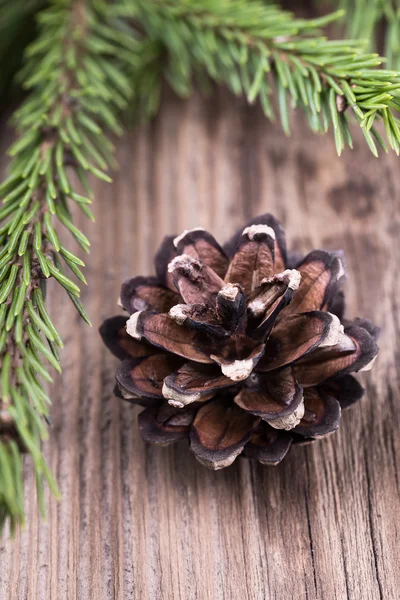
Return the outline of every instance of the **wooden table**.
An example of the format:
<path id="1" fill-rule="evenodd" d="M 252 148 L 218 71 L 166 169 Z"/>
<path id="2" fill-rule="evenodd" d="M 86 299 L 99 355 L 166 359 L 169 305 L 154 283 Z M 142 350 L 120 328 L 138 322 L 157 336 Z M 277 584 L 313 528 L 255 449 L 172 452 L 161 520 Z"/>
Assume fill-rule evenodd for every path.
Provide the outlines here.
<path id="1" fill-rule="evenodd" d="M 399 341 L 400 187 L 399 162 L 394 155 L 375 160 L 358 134 L 354 151 L 337 158 L 331 136 L 315 137 L 299 113 L 290 141 L 255 108 L 250 108 L 221 91 L 207 101 L 197 96 L 185 103 L 167 94 L 157 120 L 125 136 L 116 147 L 120 168 L 112 186 L 96 184 L 96 225 L 79 220 L 93 243 L 86 274 L 90 284 L 82 296 L 95 326 L 91 330 L 82 323 L 60 288 L 50 285 L 50 308 L 67 344 L 62 356 L 64 373 L 53 386 L 52 432 L 44 448 L 63 495 L 59 504 L 49 496 L 47 521 L 38 518 L 32 473 L 28 460 L 26 479 L 27 525 L 14 541 L 0 541 L 0 596 L 1 600 L 50 599 L 187 600 L 396 599 L 400 598 L 400 440 Z M 368 396 L 344 414 L 339 432 L 313 446 L 295 448 L 279 466 L 270 468 L 242 459 L 224 471 L 212 472 L 199 465 L 184 443 L 166 449 L 148 446 L 139 437 L 136 420 L 138 409 L 113 398 L 113 379 L 117 362 L 103 347 L 96 330 L 104 317 L 115 314 L 120 282 L 129 275 L 152 273 L 152 256 L 164 234 L 199 225 L 209 229 L 222 241 L 251 215 L 271 211 L 285 223 L 290 246 L 306 252 L 313 248 L 345 249 L 348 263 L 348 314 L 368 316 L 382 326 L 381 352 L 373 372 L 362 376 Z"/>

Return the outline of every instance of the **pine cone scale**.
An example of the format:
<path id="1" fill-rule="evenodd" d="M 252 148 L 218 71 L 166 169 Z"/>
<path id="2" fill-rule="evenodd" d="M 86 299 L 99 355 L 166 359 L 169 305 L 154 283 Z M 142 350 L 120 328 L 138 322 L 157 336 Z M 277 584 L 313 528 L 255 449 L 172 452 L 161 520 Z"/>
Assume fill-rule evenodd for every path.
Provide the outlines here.
<path id="1" fill-rule="evenodd" d="M 291 366 L 275 372 L 273 376 L 257 374 L 250 377 L 250 383 L 242 388 L 234 398 L 234 402 L 243 409 L 269 422 L 276 418 L 288 416 L 296 410 L 303 400 L 303 390 L 296 381 Z"/>
<path id="2" fill-rule="evenodd" d="M 213 354 L 210 356 L 221 368 L 222 373 L 235 382 L 241 381 L 247 379 L 264 354 L 265 348 L 264 344 L 259 344 L 253 348 L 250 353 L 246 353 L 246 357 L 236 358 L 227 358 Z M 240 352 L 239 356 L 244 353 Z"/>
<path id="3" fill-rule="evenodd" d="M 293 431 L 306 437 L 320 438 L 334 432 L 338 428 L 341 414 L 341 408 L 339 402 L 334 398 L 325 393 L 323 390 L 316 388 L 307 388 L 304 392 L 304 402 L 305 410 L 303 418 L 300 424 L 295 427 Z"/>
<path id="4" fill-rule="evenodd" d="M 287 259 L 286 242 L 284 229 L 279 221 L 269 214 L 265 214 L 252 219 L 247 223 L 245 228 L 255 225 L 265 225 L 271 228 L 275 232 L 274 251 L 274 270 L 276 274 L 282 272 L 286 269 Z M 236 251 L 244 230 L 241 226 L 231 238 L 222 248 L 229 259 L 232 259 Z"/>
<path id="5" fill-rule="evenodd" d="M 177 251 L 174 242 L 175 236 L 166 236 L 163 240 L 154 258 L 154 264 L 156 273 L 156 277 L 160 284 L 177 294 L 177 290 L 174 283 L 172 274 L 168 270 L 168 265 L 177 255 Z"/>
<path id="6" fill-rule="evenodd" d="M 168 271 L 172 276 L 176 288 L 187 305 L 204 304 L 207 306 L 215 307 L 216 299 L 218 293 L 223 286 L 223 281 L 208 265 L 204 264 L 198 259 L 193 258 L 187 254 L 177 255 L 169 264 Z"/>
<path id="7" fill-rule="evenodd" d="M 235 284 L 240 283 L 246 295 L 248 295 L 257 287 L 258 287 L 263 279 L 271 277 L 274 272 L 274 266 L 275 254 L 274 250 L 275 240 L 275 233 L 273 229 L 267 225 L 262 225 L 258 224 L 245 228 L 240 239 L 238 248 L 231 261 L 225 278 L 225 282 Z"/>
<path id="8" fill-rule="evenodd" d="M 294 270 L 286 270 L 280 274 L 277 274 L 269 278 L 262 280 L 260 286 L 253 291 L 249 298 L 248 304 L 247 308 L 250 316 L 259 330 L 266 323 L 273 322 L 282 310 L 291 302 L 295 290 L 297 290 L 301 280 L 301 276 L 299 272 Z"/>
<path id="9" fill-rule="evenodd" d="M 342 376 L 350 374 L 351 372 L 363 370 L 371 364 L 378 352 L 378 348 L 375 341 L 365 328 L 353 326 L 345 329 L 345 334 L 339 343 L 330 347 L 318 348 L 308 356 L 301 359 L 294 367 L 297 380 L 304 386 L 316 385 L 334 377 Z"/>
<path id="10" fill-rule="evenodd" d="M 183 440 L 188 438 L 196 411 L 191 407 L 187 407 L 179 409 L 164 404 L 147 407 L 139 414 L 138 419 L 139 429 L 144 440 L 148 442 L 164 446 Z M 178 411 L 181 422 L 175 423 L 172 418 L 177 415 Z M 166 413 L 165 408 L 169 411 Z"/>
<path id="11" fill-rule="evenodd" d="M 127 324 L 127 330 L 130 335 L 136 339 L 140 340 L 143 338 L 152 345 L 164 350 L 183 357 L 188 360 L 192 360 L 201 363 L 212 363 L 210 356 L 210 351 L 212 348 L 211 342 L 203 335 L 194 329 L 185 328 L 175 322 L 168 314 L 162 313 L 153 313 L 145 311 L 141 311 L 133 314 Z"/>
<path id="12" fill-rule="evenodd" d="M 266 371 L 276 369 L 299 360 L 309 353 L 323 344 L 332 333 L 337 340 L 338 331 L 337 318 L 334 318 L 332 314 L 319 311 L 313 311 L 306 313 L 291 315 L 286 318 L 279 321 L 274 328 L 272 333 L 266 344 L 264 358 L 260 363 L 259 368 L 262 371 Z"/>
<path id="13" fill-rule="evenodd" d="M 223 279 L 229 266 L 229 260 L 222 248 L 218 243 L 213 236 L 200 227 L 192 230 L 187 230 L 180 236 L 174 238 L 173 242 L 178 255 L 186 254 L 195 259 L 197 259 L 202 263 L 209 266 L 219 277 Z"/>
<path id="14" fill-rule="evenodd" d="M 245 412 L 229 402 L 217 399 L 201 407 L 198 411 L 190 433 L 191 448 L 201 463 L 216 470 L 230 465 L 242 451 L 259 421 L 256 417 Z"/>
<path id="15" fill-rule="evenodd" d="M 124 360 L 117 371 L 116 376 L 117 383 L 125 389 L 139 397 L 148 398 L 163 399 L 163 394 L 162 392 L 164 379 L 173 371 L 181 366 L 182 361 L 178 357 L 164 353 L 141 358 Z"/>
<path id="16" fill-rule="evenodd" d="M 142 341 L 138 341 L 128 334 L 126 328 L 127 318 L 122 315 L 106 319 L 99 330 L 105 344 L 114 355 L 121 360 L 132 358 L 138 358 L 148 356 L 158 352 L 158 349 Z"/>
<path id="17" fill-rule="evenodd" d="M 155 277 L 145 277 L 139 276 L 126 280 L 122 285 L 120 299 L 122 306 L 130 315 L 138 311 L 145 310 L 156 311 L 162 313 L 167 312 L 175 305 L 179 302 L 179 296 L 176 291 L 172 291 L 160 284 Z"/>
<path id="18" fill-rule="evenodd" d="M 221 371 L 215 366 L 203 369 L 195 363 L 184 363 L 181 368 L 166 377 L 163 384 L 163 396 L 174 406 L 182 407 L 195 402 L 200 402 L 211 398 L 216 395 L 219 391 L 232 386 L 232 380 L 221 374 Z"/>
<path id="19" fill-rule="evenodd" d="M 358 401 L 364 396 L 365 390 L 357 380 L 351 375 L 345 375 L 335 379 L 331 379 L 318 387 L 329 395 L 335 398 L 340 403 L 342 411 Z"/>
<path id="20" fill-rule="evenodd" d="M 337 284 L 343 281 L 344 273 L 344 268 L 341 260 L 337 254 L 332 253 L 321 250 L 316 250 L 309 253 L 296 268 L 301 277 L 301 284 L 290 304 L 286 308 L 282 318 L 292 314 L 320 310 L 330 301 L 337 289 Z"/>
<path id="21" fill-rule="evenodd" d="M 249 441 L 244 448 L 243 456 L 257 460 L 264 465 L 276 465 L 285 457 L 291 446 L 293 438 L 290 432 L 275 429 L 263 423 L 256 432 L 252 434 Z"/>

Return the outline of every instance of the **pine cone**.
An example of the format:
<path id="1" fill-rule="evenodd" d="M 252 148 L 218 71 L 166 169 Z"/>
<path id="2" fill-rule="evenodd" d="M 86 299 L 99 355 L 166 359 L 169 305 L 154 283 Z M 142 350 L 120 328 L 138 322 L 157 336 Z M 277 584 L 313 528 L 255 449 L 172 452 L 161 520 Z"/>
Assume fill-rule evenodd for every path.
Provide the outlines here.
<path id="1" fill-rule="evenodd" d="M 189 438 L 191 449 L 202 464 L 217 469 L 230 465 L 239 454 L 257 459 L 264 464 L 276 464 L 284 457 L 293 442 L 312 441 L 337 430 L 342 410 L 360 399 L 365 390 L 349 373 L 369 369 L 378 351 L 376 341 L 378 329 L 367 320 L 343 321 L 344 297 L 340 287 L 345 277 L 342 254 L 317 250 L 310 253 L 294 268 L 287 256 L 283 227 L 272 215 L 264 215 L 255 219 L 237 233 L 222 249 L 213 237 L 201 228 L 190 230 L 175 238 L 167 236 L 155 257 L 156 277 L 135 277 L 123 283 L 120 302 L 131 317 L 119 316 L 106 320 L 100 330 L 105 343 L 122 362 L 116 374 L 116 393 L 122 398 L 146 407 L 139 417 L 140 432 L 145 440 L 163 445 Z"/>

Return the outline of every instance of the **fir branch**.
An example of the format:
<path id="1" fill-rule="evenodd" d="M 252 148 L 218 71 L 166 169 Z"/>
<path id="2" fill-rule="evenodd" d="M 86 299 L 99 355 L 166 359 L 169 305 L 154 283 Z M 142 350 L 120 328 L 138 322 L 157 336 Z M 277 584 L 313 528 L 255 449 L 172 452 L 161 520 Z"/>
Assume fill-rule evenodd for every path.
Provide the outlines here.
<path id="1" fill-rule="evenodd" d="M 195 76 L 204 69 L 212 80 L 227 85 L 234 94 L 246 96 L 249 102 L 260 100 L 265 114 L 270 120 L 274 118 L 273 98 L 277 98 L 281 123 L 286 135 L 290 133 L 289 105 L 302 108 L 314 132 L 325 132 L 332 126 L 337 150 L 340 155 L 346 143 L 352 148 L 352 139 L 349 127 L 349 116 L 360 125 L 367 143 L 374 155 L 378 155 L 377 144 L 386 151 L 386 143 L 375 127 L 379 123 L 383 124 L 388 144 L 398 155 L 400 146 L 400 123 L 395 113 L 400 109 L 400 73 L 376 68 L 383 62 L 376 53 L 364 53 L 359 40 L 328 40 L 320 34 L 320 28 L 343 16 L 343 11 L 312 20 L 297 19 L 290 13 L 254 0 L 248 2 L 237 0 L 216 2 L 167 0 L 163 2 L 137 2 L 135 10 L 149 37 L 164 46 L 169 58 L 164 74 L 175 91 L 184 97 L 190 93 Z M 127 11 L 132 4 L 129 0 L 120 0 L 121 11 Z"/>
<path id="2" fill-rule="evenodd" d="M 91 191 L 87 181 L 87 173 L 106 181 L 112 181 L 106 172 L 112 160 L 112 144 L 105 134 L 106 130 L 118 134 L 122 131 L 116 116 L 127 104 L 132 95 L 132 84 L 125 73 L 135 61 L 140 45 L 131 30 L 127 35 L 125 26 L 111 15 L 105 5 L 93 5 L 80 0 L 73 2 L 57 2 L 39 15 L 40 35 L 27 51 L 27 60 L 20 77 L 24 87 L 31 92 L 13 117 L 19 135 L 9 152 L 12 157 L 8 178 L 0 185 L 0 195 L 3 201 L 0 215 L 0 530 L 9 515 L 12 528 L 24 519 L 21 451 L 27 451 L 33 459 L 40 500 L 44 478 L 58 492 L 40 451 L 40 440 L 46 437 L 49 400 L 42 383 L 52 381 L 48 367 L 61 371 L 58 353 L 62 341 L 45 307 L 46 280 L 51 276 L 62 285 L 85 321 L 89 319 L 79 299 L 80 291 L 71 274 L 86 282 L 80 268 L 85 264 L 69 250 L 61 245 L 57 231 L 61 225 L 69 230 L 82 249 L 87 253 L 90 244 L 86 237 L 72 222 L 70 207 L 75 204 L 90 218 Z M 80 180 L 85 192 L 75 186 L 75 175 Z"/>

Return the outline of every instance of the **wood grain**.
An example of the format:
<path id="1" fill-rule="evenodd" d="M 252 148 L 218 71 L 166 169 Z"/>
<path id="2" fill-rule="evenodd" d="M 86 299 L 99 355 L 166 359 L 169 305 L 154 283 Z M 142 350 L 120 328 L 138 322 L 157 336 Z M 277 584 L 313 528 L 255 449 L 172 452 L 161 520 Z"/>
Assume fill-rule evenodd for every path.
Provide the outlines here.
<path id="1" fill-rule="evenodd" d="M 393 155 L 376 160 L 357 136 L 356 150 L 337 159 L 331 138 L 314 136 L 299 115 L 289 142 L 277 127 L 267 123 L 257 108 L 248 108 L 221 90 L 209 101 L 196 96 L 186 103 L 167 94 L 155 122 L 125 136 L 117 145 L 120 168 L 113 186 L 96 184 L 96 225 L 80 222 L 93 244 L 87 270 L 89 285 L 83 298 L 95 325 L 87 329 L 58 287 L 50 289 L 50 310 L 64 337 L 63 374 L 53 386 L 52 431 L 44 448 L 63 495 L 59 503 L 49 496 L 47 521 L 38 519 L 32 472 L 27 463 L 26 486 L 27 526 L 14 541 L 0 541 L 0 598 L 10 600 L 121 600 L 314 600 L 359 600 L 398 599 L 400 583 L 400 426 L 399 345 L 400 183 L 398 161 Z M 295 448 L 278 467 L 270 468 L 242 459 L 222 472 L 210 472 L 197 463 L 184 443 L 165 449 L 144 445 L 136 426 L 137 409 L 112 397 L 115 361 L 99 341 L 97 329 L 104 317 L 115 314 L 119 285 L 127 275 L 152 273 L 152 255 L 164 234 L 199 225 L 209 229 L 222 241 L 248 217 L 264 211 L 273 212 L 284 222 L 291 247 L 305 252 L 315 247 L 345 250 L 349 267 L 348 314 L 369 316 L 382 327 L 381 354 L 374 370 L 362 378 L 369 392 L 362 402 L 345 413 L 339 433 L 310 447 Z"/>

